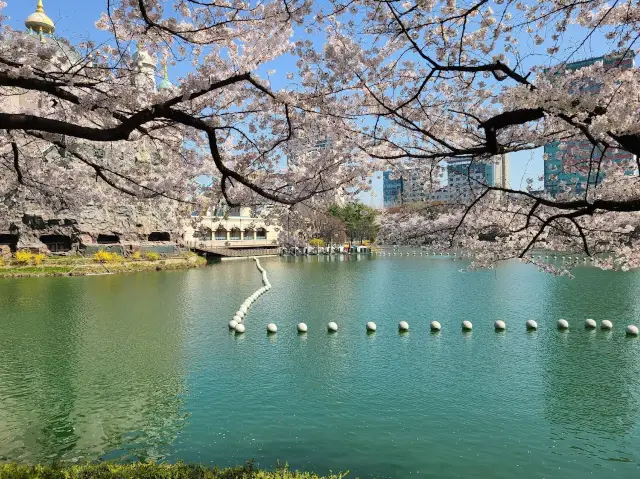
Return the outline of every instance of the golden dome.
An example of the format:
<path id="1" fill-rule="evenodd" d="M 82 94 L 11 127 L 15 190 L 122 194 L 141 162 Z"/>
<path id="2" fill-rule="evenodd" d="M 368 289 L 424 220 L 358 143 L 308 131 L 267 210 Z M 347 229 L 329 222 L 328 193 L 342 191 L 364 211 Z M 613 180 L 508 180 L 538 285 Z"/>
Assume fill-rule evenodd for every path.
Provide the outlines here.
<path id="1" fill-rule="evenodd" d="M 42 33 L 52 35 L 55 30 L 55 25 L 53 21 L 45 14 L 43 6 L 42 0 L 38 0 L 36 11 L 26 18 L 25 25 L 28 29 L 38 33 Z"/>

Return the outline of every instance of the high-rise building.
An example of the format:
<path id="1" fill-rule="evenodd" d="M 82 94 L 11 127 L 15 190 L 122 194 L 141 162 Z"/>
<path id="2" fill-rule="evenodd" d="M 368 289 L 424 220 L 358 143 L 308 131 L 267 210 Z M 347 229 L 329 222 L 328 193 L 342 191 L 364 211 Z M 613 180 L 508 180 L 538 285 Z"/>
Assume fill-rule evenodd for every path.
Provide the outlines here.
<path id="1" fill-rule="evenodd" d="M 420 177 L 420 170 L 416 168 L 404 170 L 402 174 L 387 171 L 383 173 L 383 204 L 385 208 L 400 206 L 410 203 L 425 201 L 429 198 L 425 190 L 424 185 Z"/>
<path id="2" fill-rule="evenodd" d="M 553 142 L 544 146 L 544 192 L 553 195 L 561 192 L 572 191 L 578 193 L 583 192 L 587 184 L 598 184 L 604 177 L 605 172 L 589 168 L 593 155 L 595 160 L 600 156 L 598 150 L 593 151 L 592 143 L 585 139 L 579 139 L 560 142 Z M 566 70 L 576 70 L 602 62 L 605 68 L 620 68 L 629 69 L 634 68 L 634 54 L 630 52 L 624 55 L 614 54 L 591 58 L 565 65 Z M 622 164 L 633 161 L 635 157 L 630 153 L 614 149 L 605 152 L 604 161 Z M 585 85 L 579 85 L 580 92 L 597 94 L 603 86 L 594 81 Z"/>
<path id="3" fill-rule="evenodd" d="M 505 154 L 494 158 L 489 162 L 482 162 L 466 160 L 451 160 L 447 162 L 447 170 L 448 178 L 447 185 L 435 191 L 427 192 L 424 183 L 421 178 L 421 170 L 417 168 L 408 169 L 401 173 L 383 172 L 383 203 L 385 208 L 400 206 L 412 203 L 428 201 L 434 202 L 451 203 L 464 202 L 476 195 L 471 195 L 471 191 L 480 191 L 486 186 L 496 186 L 509 189 L 509 155 Z"/>
<path id="4" fill-rule="evenodd" d="M 304 157 L 309 158 L 308 154 L 317 156 L 332 153 L 333 146 L 334 144 L 333 139 L 326 136 L 320 136 L 311 146 L 307 146 L 292 154 L 288 157 L 287 164 L 288 168 L 294 169 L 298 169 Z M 333 201 L 339 205 L 343 205 L 354 189 L 347 186 L 338 186 L 333 190 L 334 194 Z M 338 176 L 342 169 L 342 165 L 338 165 L 335 171 Z"/>
<path id="5" fill-rule="evenodd" d="M 402 203 L 403 180 L 401 177 L 397 178 L 392 178 L 392 171 L 385 171 L 383 174 L 383 204 L 385 208 L 395 207 L 401 205 Z"/>
<path id="6" fill-rule="evenodd" d="M 447 185 L 429 195 L 429 199 L 434 202 L 451 203 L 463 203 L 477 196 L 487 186 L 494 186 L 504 188 L 510 188 L 509 175 L 509 154 L 503 154 L 489 162 L 482 162 L 466 160 L 449 160 L 447 166 Z"/>

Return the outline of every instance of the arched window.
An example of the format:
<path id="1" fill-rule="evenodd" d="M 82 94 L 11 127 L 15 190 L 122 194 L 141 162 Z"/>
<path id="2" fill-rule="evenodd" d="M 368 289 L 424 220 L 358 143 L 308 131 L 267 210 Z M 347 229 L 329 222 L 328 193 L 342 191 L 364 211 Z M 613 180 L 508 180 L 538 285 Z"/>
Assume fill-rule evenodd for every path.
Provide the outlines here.
<path id="1" fill-rule="evenodd" d="M 230 240 L 240 240 L 241 238 L 241 232 L 239 228 L 234 227 L 234 228 L 231 229 L 230 234 Z"/>
<path id="2" fill-rule="evenodd" d="M 211 229 L 207 227 L 203 227 L 198 230 L 197 230 L 195 234 L 196 238 L 197 238 L 203 241 L 208 241 L 212 239 L 212 235 L 213 233 Z M 225 232 L 225 236 L 226 238 L 226 234 Z"/>
<path id="3" fill-rule="evenodd" d="M 218 240 L 226 240 L 227 238 L 227 231 L 224 227 L 220 226 L 215 232 L 215 239 Z"/>
<path id="4" fill-rule="evenodd" d="M 256 239 L 261 240 L 266 240 L 267 234 L 267 232 L 265 228 L 258 228 L 256 231 Z"/>
<path id="5" fill-rule="evenodd" d="M 250 228 L 246 228 L 244 231 L 244 239 L 247 240 L 253 240 L 254 238 L 254 230 Z"/>

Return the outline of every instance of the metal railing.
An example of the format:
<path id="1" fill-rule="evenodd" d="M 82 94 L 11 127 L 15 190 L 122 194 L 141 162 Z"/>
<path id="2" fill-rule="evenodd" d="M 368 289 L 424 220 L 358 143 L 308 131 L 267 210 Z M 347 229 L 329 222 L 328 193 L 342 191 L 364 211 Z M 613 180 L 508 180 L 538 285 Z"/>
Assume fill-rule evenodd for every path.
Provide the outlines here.
<path id="1" fill-rule="evenodd" d="M 223 247 L 229 248 L 238 247 L 244 247 L 277 246 L 277 241 L 273 240 L 269 240 L 265 239 L 238 240 L 233 239 L 221 240 L 197 240 L 187 241 L 185 244 L 190 247 L 195 247 L 195 246 L 208 248 Z"/>
<path id="2" fill-rule="evenodd" d="M 225 245 L 223 241 L 186 241 L 185 246 L 191 249 L 203 252 L 222 256 L 237 257 L 242 257 L 278 254 L 279 248 L 278 244 L 267 241 L 244 241 L 229 242 L 232 246 L 236 246 L 236 248 Z M 243 247 L 247 249 L 237 248 L 239 246 Z M 256 246 L 263 246 L 261 248 Z"/>

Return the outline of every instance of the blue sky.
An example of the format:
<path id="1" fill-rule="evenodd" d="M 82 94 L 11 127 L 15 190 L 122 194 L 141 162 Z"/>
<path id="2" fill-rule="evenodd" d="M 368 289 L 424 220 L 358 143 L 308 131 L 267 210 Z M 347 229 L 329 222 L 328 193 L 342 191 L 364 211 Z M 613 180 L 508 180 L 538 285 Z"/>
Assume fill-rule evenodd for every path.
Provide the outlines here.
<path id="1" fill-rule="evenodd" d="M 101 32 L 95 29 L 94 23 L 99 17 L 105 6 L 105 2 L 101 0 L 44 0 L 45 11 L 56 24 L 56 35 L 64 37 L 73 43 L 89 38 L 99 42 L 107 37 Z M 527 178 L 537 179 L 543 172 L 542 152 L 540 148 L 534 152 L 521 152 L 510 155 L 510 178 L 511 186 L 515 188 L 525 187 Z M 37 0 L 6 0 L 8 4 L 3 13 L 10 17 L 9 24 L 16 29 L 24 29 L 24 19 L 35 10 Z M 362 196 L 362 201 L 373 206 L 382 206 L 382 179 L 381 174 L 374 177 L 373 182 L 375 197 L 370 199 L 369 195 Z M 290 59 L 281 58 L 268 67 L 286 71 L 295 71 L 295 65 Z M 172 79 L 185 74 L 187 66 L 178 65 L 170 70 L 170 75 Z M 537 181 L 535 186 L 541 186 Z"/>

